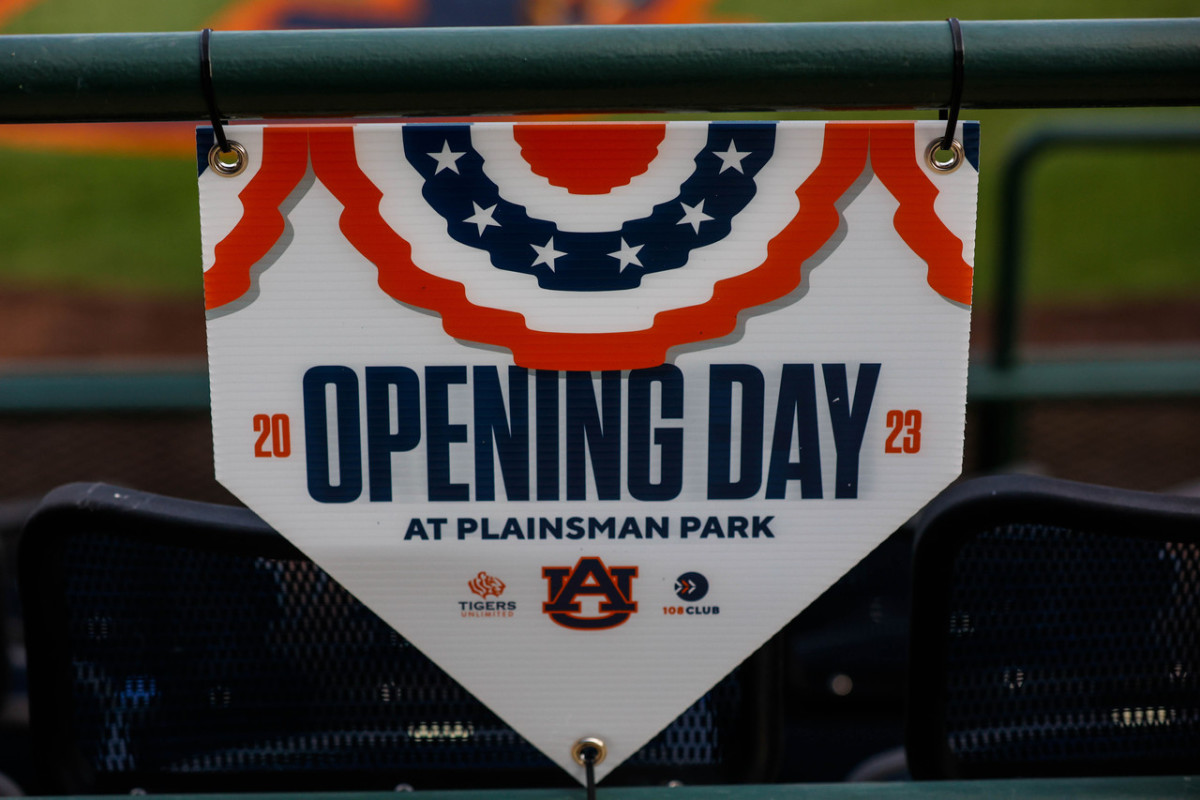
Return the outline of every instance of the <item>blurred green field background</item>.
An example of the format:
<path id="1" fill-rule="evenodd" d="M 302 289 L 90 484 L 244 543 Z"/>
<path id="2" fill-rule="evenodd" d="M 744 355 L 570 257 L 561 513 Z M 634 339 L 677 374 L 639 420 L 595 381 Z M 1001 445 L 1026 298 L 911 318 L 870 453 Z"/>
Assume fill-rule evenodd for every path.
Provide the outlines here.
<path id="1" fill-rule="evenodd" d="M 100 156 L 0 147 L 0 282 L 85 290 L 200 295 L 199 231 L 194 162 L 188 157 Z M 1200 186 L 1200 148 L 1159 151 L 1149 147 L 1059 153 L 1045 160 L 1034 175 L 1025 213 L 1031 237 L 1025 264 L 1029 297 L 1044 303 L 1098 302 L 1128 298 L 1200 296 L 1200 229 L 1195 187 Z M 803 21 L 944 19 L 1148 17 L 1200 16 L 1200 0 L 985 0 L 889 2 L 885 0 L 721 0 L 711 13 L 740 20 Z M 997 234 L 999 175 L 1013 145 L 1024 134 L 1049 122 L 1193 124 L 1200 134 L 1200 109 L 1098 109 L 963 112 L 963 118 L 982 120 L 981 204 L 977 251 L 977 298 L 986 305 L 992 289 L 998 249 Z M 0 34 L 199 29 L 227 0 L 44 0 L 7 21 Z M 933 112 L 894 112 L 886 114 L 804 114 L 799 118 L 936 118 Z"/>

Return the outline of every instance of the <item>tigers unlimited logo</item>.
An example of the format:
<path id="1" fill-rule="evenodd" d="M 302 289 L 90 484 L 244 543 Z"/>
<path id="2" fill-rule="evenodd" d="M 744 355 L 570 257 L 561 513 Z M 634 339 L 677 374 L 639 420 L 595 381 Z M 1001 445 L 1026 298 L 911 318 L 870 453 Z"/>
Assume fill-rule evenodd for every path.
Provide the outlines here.
<path id="1" fill-rule="evenodd" d="M 626 622 L 638 609 L 638 603 L 632 600 L 632 580 L 638 576 L 638 568 L 634 566 L 617 566 L 608 568 L 599 557 L 581 557 L 574 567 L 543 567 L 542 574 L 548 582 L 548 601 L 543 604 L 543 611 L 557 624 L 574 630 L 604 630 L 614 628 Z M 580 597 L 600 597 L 595 613 L 585 612 Z"/>
<path id="2" fill-rule="evenodd" d="M 481 570 L 476 576 L 467 582 L 468 588 L 481 599 L 470 601 L 458 601 L 462 618 L 482 618 L 513 617 L 516 610 L 516 601 L 503 601 L 498 599 L 505 591 L 506 585 L 502 580 Z M 493 600 L 488 597 L 498 598 Z"/>
<path id="3" fill-rule="evenodd" d="M 473 593 L 485 600 L 490 596 L 498 598 L 502 595 L 507 585 L 498 578 L 490 575 L 484 571 L 480 571 L 476 577 L 468 581 L 468 586 Z"/>

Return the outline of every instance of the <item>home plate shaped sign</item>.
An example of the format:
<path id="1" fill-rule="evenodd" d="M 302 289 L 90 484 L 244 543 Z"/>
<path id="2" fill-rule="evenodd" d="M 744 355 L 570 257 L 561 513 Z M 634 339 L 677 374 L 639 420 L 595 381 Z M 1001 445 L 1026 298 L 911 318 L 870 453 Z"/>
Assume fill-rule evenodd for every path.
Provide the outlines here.
<path id="1" fill-rule="evenodd" d="M 582 780 L 570 749 L 581 737 L 599 737 L 609 750 L 596 776 L 607 774 L 697 700 L 958 475 L 961 468 L 977 183 L 978 125 L 961 124 L 949 163 L 927 155 L 946 123 L 671 122 L 663 124 L 413 124 L 232 128 L 246 155 L 244 170 L 228 176 L 208 163 L 211 132 L 200 132 L 200 186 L 216 470 L 223 484 L 551 759 Z"/>

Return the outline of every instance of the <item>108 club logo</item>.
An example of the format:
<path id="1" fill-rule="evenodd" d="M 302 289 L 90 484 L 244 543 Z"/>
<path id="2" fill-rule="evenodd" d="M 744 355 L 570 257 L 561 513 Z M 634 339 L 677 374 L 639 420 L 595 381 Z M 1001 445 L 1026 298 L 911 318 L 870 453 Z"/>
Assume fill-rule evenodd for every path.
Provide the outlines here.
<path id="1" fill-rule="evenodd" d="M 663 614 L 670 616 L 696 616 L 715 615 L 720 613 L 719 606 L 713 605 L 701 606 L 695 604 L 706 597 L 709 591 L 709 582 L 703 574 L 691 571 L 679 575 L 674 584 L 675 595 L 681 600 L 685 601 L 688 605 L 671 605 L 663 606 Z"/>

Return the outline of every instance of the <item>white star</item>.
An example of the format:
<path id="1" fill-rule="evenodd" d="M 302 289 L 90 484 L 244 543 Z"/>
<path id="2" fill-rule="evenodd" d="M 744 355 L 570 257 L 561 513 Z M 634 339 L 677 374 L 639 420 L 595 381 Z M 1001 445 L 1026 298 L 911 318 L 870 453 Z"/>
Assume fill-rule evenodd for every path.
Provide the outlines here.
<path id="1" fill-rule="evenodd" d="M 620 250 L 607 254 L 611 257 L 617 258 L 620 262 L 619 271 L 623 271 L 630 264 L 641 267 L 643 266 L 638 257 L 638 253 L 645 245 L 629 246 L 625 240 L 621 238 L 621 246 Z"/>
<path id="2" fill-rule="evenodd" d="M 427 155 L 433 158 L 437 161 L 437 167 L 435 170 L 435 175 L 447 168 L 458 174 L 456 162 L 465 152 L 452 152 L 446 139 L 440 153 L 427 153 Z"/>
<path id="3" fill-rule="evenodd" d="M 564 251 L 559 251 L 554 248 L 554 241 L 552 236 L 545 245 L 540 247 L 531 243 L 531 246 L 538 255 L 531 266 L 536 266 L 540 264 L 544 264 L 548 265 L 551 271 L 555 271 L 555 259 L 568 254 Z"/>
<path id="4" fill-rule="evenodd" d="M 703 211 L 705 201 L 703 198 L 699 203 L 694 206 L 689 206 L 685 203 L 680 202 L 685 212 L 683 218 L 676 224 L 690 224 L 693 226 L 695 233 L 699 233 L 700 224 L 705 221 L 709 221 L 714 219 Z"/>
<path id="5" fill-rule="evenodd" d="M 478 235 L 482 236 L 486 228 L 490 226 L 500 227 L 500 223 L 496 222 L 493 218 L 494 212 L 498 204 L 485 209 L 472 201 L 475 213 L 471 216 L 463 220 L 464 223 L 472 223 L 476 225 L 478 229 Z"/>
<path id="6" fill-rule="evenodd" d="M 725 152 L 711 151 L 715 156 L 721 159 L 722 165 L 719 174 L 731 168 L 739 172 L 744 174 L 741 163 L 744 158 L 749 155 L 751 151 L 742 152 L 737 150 L 734 142 L 731 138 L 728 148 Z"/>

